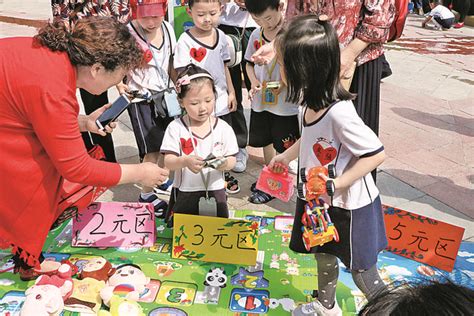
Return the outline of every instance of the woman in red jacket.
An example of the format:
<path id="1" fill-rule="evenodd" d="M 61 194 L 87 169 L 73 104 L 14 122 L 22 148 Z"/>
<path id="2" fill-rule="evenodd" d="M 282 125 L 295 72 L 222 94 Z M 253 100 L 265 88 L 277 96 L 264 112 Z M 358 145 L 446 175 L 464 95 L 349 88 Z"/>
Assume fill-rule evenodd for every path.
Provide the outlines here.
<path id="1" fill-rule="evenodd" d="M 137 182 L 147 186 L 160 185 L 167 177 L 168 172 L 151 163 L 130 165 L 110 163 L 93 159 L 88 155 L 81 138 L 81 131 L 99 132 L 94 120 L 104 111 L 104 107 L 87 116 L 79 114 L 79 105 L 76 98 L 76 88 L 82 88 L 94 94 L 100 94 L 110 87 L 120 82 L 127 72 L 138 65 L 142 58 L 142 53 L 126 27 L 112 18 L 93 17 L 79 21 L 70 31 L 61 23 L 49 24 L 42 28 L 34 38 L 8 38 L 0 40 L 0 137 L 2 141 L 0 151 L 0 248 L 12 248 L 17 267 L 20 271 L 32 266 L 38 266 L 41 251 L 51 225 L 59 214 L 57 210 L 63 178 L 73 182 L 99 186 L 111 186 L 119 184 Z"/>

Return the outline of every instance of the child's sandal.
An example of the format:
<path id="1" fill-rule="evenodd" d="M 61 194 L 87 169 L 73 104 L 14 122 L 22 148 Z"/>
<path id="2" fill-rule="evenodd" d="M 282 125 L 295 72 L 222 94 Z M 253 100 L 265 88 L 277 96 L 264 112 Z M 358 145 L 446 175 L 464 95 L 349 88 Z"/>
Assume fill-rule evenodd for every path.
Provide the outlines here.
<path id="1" fill-rule="evenodd" d="M 226 172 L 225 174 L 226 188 L 226 192 L 229 194 L 235 194 L 241 191 L 240 190 L 239 184 L 237 179 L 233 177 L 230 173 Z"/>
<path id="2" fill-rule="evenodd" d="M 251 184 L 250 191 L 252 192 L 256 192 L 257 191 L 256 186 L 257 183 L 255 182 Z"/>
<path id="3" fill-rule="evenodd" d="M 274 197 L 262 191 L 258 190 L 256 190 L 248 199 L 250 203 L 257 204 L 264 204 L 269 202 L 274 199 Z"/>

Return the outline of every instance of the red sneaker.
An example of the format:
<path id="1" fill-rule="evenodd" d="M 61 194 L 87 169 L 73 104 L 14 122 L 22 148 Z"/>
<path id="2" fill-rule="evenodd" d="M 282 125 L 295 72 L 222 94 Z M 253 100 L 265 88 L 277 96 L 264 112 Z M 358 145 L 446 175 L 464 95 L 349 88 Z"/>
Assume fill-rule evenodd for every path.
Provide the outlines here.
<path id="1" fill-rule="evenodd" d="M 460 22 L 456 23 L 453 27 L 453 28 L 458 29 L 464 27 L 464 22 Z"/>

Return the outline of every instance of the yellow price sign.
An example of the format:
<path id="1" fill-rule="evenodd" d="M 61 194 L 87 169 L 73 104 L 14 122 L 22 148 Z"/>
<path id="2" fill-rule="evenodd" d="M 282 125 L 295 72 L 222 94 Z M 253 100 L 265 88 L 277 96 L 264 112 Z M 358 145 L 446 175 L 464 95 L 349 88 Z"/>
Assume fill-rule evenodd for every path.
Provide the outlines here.
<path id="1" fill-rule="evenodd" d="M 173 243 L 172 257 L 178 259 L 198 260 L 212 262 L 226 263 L 248 265 L 255 265 L 256 263 L 258 248 L 258 232 L 259 224 L 253 221 L 181 214 L 174 214 Z"/>

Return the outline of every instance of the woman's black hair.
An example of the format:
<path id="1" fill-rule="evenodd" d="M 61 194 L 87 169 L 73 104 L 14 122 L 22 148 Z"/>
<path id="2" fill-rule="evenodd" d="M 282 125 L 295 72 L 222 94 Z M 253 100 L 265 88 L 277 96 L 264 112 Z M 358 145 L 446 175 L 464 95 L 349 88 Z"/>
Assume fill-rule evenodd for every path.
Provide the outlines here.
<path id="1" fill-rule="evenodd" d="M 340 51 L 338 38 L 336 32 L 329 22 L 320 20 L 314 15 L 306 15 L 294 19 L 287 28 L 277 37 L 277 53 L 283 58 L 284 70 L 288 87 L 287 101 L 293 103 L 307 106 L 316 111 L 326 108 L 337 100 L 350 100 L 354 98 L 352 94 L 345 90 L 342 86 L 339 79 L 340 65 Z"/>
<path id="2" fill-rule="evenodd" d="M 391 286 L 390 290 L 382 292 L 370 300 L 358 314 L 362 316 L 382 316 L 386 315 L 395 316 L 416 315 L 425 316 L 450 316 L 473 315 L 474 311 L 474 290 L 458 285 L 446 278 L 440 281 L 430 280 L 432 281 L 418 280 L 397 286 Z"/>
<path id="3" fill-rule="evenodd" d="M 184 67 L 182 71 L 178 74 L 177 81 L 186 75 L 190 76 L 198 74 L 207 74 L 212 78 L 206 77 L 199 77 L 191 80 L 191 84 L 181 85 L 177 93 L 179 99 L 183 99 L 192 86 L 194 84 L 198 84 L 209 83 L 212 87 L 215 96 L 217 96 L 217 93 L 212 76 L 209 72 L 202 68 L 196 65 L 191 63 Z"/>

